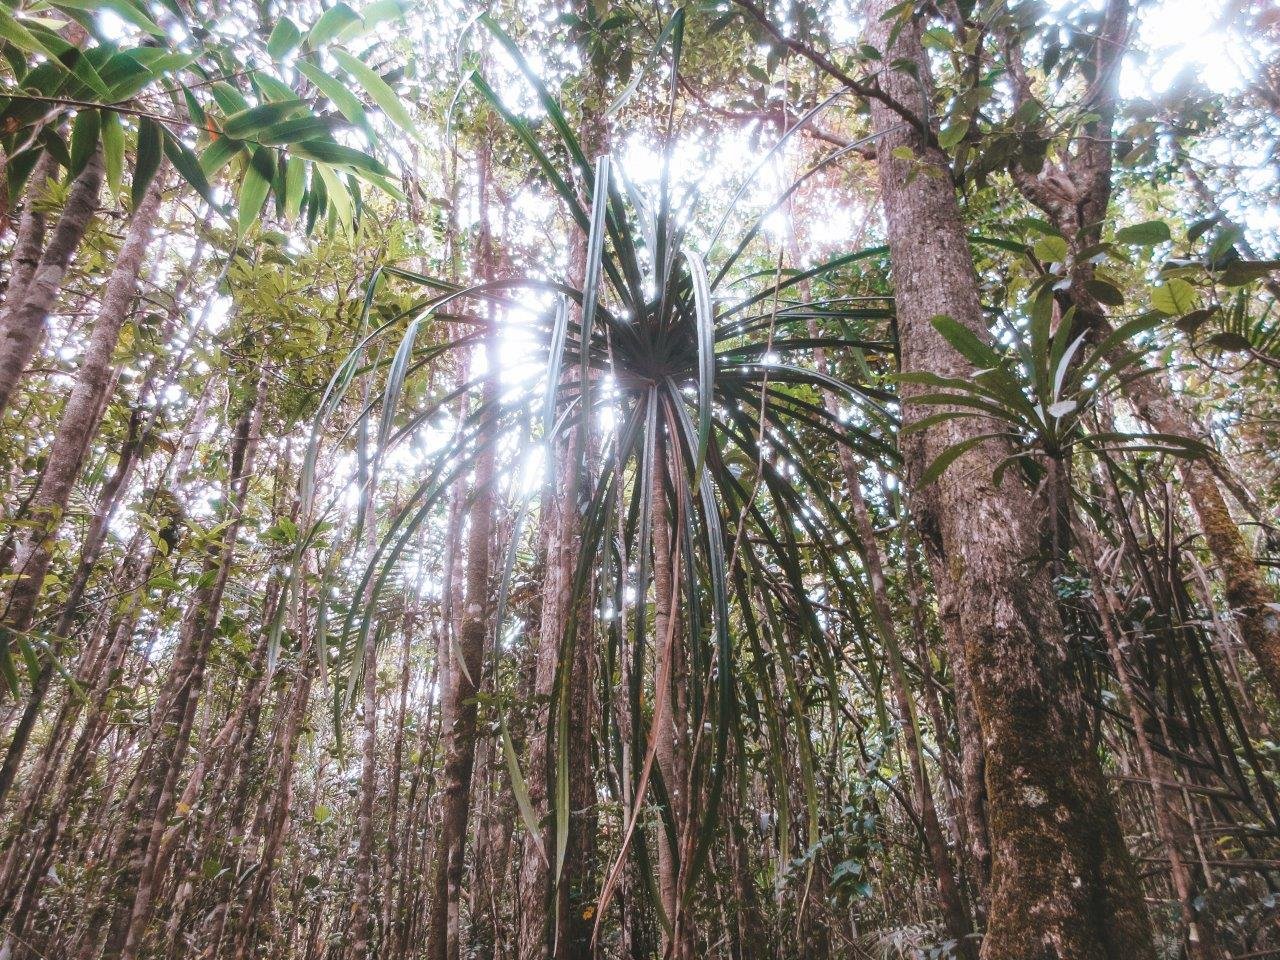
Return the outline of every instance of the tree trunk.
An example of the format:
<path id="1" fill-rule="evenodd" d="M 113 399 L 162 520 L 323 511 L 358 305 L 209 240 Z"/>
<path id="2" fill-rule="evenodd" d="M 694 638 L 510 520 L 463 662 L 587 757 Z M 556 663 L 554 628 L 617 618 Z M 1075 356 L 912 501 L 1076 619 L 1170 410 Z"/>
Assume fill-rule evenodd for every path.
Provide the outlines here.
<path id="1" fill-rule="evenodd" d="M 46 214 L 39 208 L 45 197 L 48 179 L 56 175 L 58 167 L 50 152 L 44 151 L 30 176 L 26 203 L 11 254 L 11 268 L 0 320 L 0 337 L 8 328 L 11 316 L 24 301 L 29 282 L 39 264 L 43 250 L 46 230 Z"/>
<path id="2" fill-rule="evenodd" d="M 112 917 L 104 935 L 106 960 L 132 960 L 137 956 L 152 910 L 157 885 L 161 839 L 175 805 L 177 783 L 190 741 L 197 706 L 203 687 L 209 651 L 217 625 L 253 470 L 267 380 L 260 375 L 256 392 L 237 424 L 229 463 L 227 520 L 232 522 L 210 546 L 200 585 L 182 629 L 166 689 L 157 711 L 159 722 L 154 740 L 139 761 L 139 780 L 147 784 L 141 802 L 130 806 L 132 827 L 119 853 L 123 864 L 114 877 L 105 907 Z"/>
<path id="3" fill-rule="evenodd" d="M 74 181 L 64 208 L 38 266 L 30 275 L 21 305 L 9 300 L 4 329 L 0 331 L 0 414 L 6 410 L 19 379 L 33 356 L 49 315 L 55 306 L 68 265 L 82 240 L 96 210 L 104 169 L 101 151 L 97 149 Z"/>
<path id="4" fill-rule="evenodd" d="M 1154 958 L 1150 924 L 1094 748 L 1081 721 L 1078 696 L 1069 677 L 1067 645 L 1046 570 L 1032 566 L 1039 532 L 1031 494 L 1011 470 L 997 488 L 992 477 L 1006 450 L 991 440 L 973 447 L 932 485 L 914 490 L 914 507 L 924 542 L 946 569 L 984 743 L 993 863 L 989 925 L 982 949 L 983 960 L 1027 960 L 1031 958 Z M 971 378 L 975 370 L 930 324 L 931 317 L 946 314 L 983 338 L 987 337 L 975 275 L 946 158 L 922 131 L 884 103 L 872 101 L 879 174 L 888 231 L 903 371 Z M 920 78 L 889 68 L 880 77 L 881 88 L 917 118 L 929 116 L 928 69 L 917 23 L 909 19 L 889 44 L 891 25 L 880 19 L 892 5 L 876 0 L 869 15 L 886 64 L 903 58 L 917 69 Z M 985 428 L 969 417 L 924 428 L 902 442 L 905 470 L 913 483 L 941 451 L 979 435 Z M 912 423 L 934 411 L 910 400 L 920 389 L 904 388 L 904 421 Z M 893 155 L 906 147 L 915 160 Z"/>
<path id="5" fill-rule="evenodd" d="M 444 752 L 442 776 L 442 809 L 437 848 L 433 898 L 428 921 L 428 956 L 433 960 L 460 960 L 460 896 L 463 877 L 477 731 L 477 702 L 484 644 L 488 627 L 490 547 L 493 525 L 495 452 L 489 430 L 476 437 L 481 446 L 477 454 L 467 536 L 464 607 L 454 655 L 450 657 L 451 681 L 444 691 L 442 705 Z M 492 272 L 492 251 L 487 222 L 488 144 L 483 144 L 480 157 L 481 267 L 487 279 Z M 497 339 L 492 316 L 486 342 L 486 367 L 482 403 L 491 416 L 499 394 Z"/>
<path id="6" fill-rule="evenodd" d="M 134 217 L 108 283 L 73 390 L 64 408 L 30 514 L 31 528 L 17 551 L 14 564 L 15 579 L 5 612 L 3 643 L 9 643 L 8 632 L 24 633 L 31 625 L 37 601 L 51 562 L 58 532 L 87 451 L 96 430 L 112 382 L 112 358 L 135 295 L 145 249 L 160 204 L 159 184 L 154 181 Z M 8 792 L 52 679 L 53 665 L 46 660 L 33 682 L 33 690 L 0 767 L 0 801 Z M 85 544 L 84 562 L 80 565 L 62 621 L 54 631 L 59 638 L 66 635 L 71 624 L 66 618 L 73 614 L 105 533 L 105 523 L 95 523 Z M 126 476 L 133 457 L 122 460 Z M 59 649 L 46 656 L 58 656 Z"/>
<path id="7" fill-rule="evenodd" d="M 558 888 L 552 896 L 550 870 L 533 837 L 525 837 L 521 864 L 519 956 L 522 960 L 539 960 L 553 954 L 559 960 L 590 956 L 591 923 L 583 914 L 593 900 L 588 869 L 594 852 L 595 802 L 591 754 L 590 602 L 579 604 L 572 663 L 564 682 L 569 683 L 569 742 L 558 747 L 566 750 L 571 810 L 568 845 Z M 583 453 L 583 432 L 575 426 L 547 460 L 552 482 L 544 497 L 545 563 L 533 692 L 539 705 L 529 736 L 528 787 L 532 808 L 545 820 L 554 777 L 551 750 L 552 697 L 564 633 L 573 614 L 573 582 L 581 549 L 580 531 L 581 499 L 588 478 L 576 476 Z M 578 230 L 571 245 L 570 282 L 580 288 L 586 273 L 586 235 Z M 571 390 L 579 371 L 576 366 L 567 363 L 563 381 Z M 541 850 L 554 850 L 554 831 L 546 830 Z M 574 321 L 580 316 L 580 307 L 574 306 Z"/>
<path id="8" fill-rule="evenodd" d="M 112 358 L 136 292 L 143 259 L 160 202 L 158 179 L 151 185 L 131 221 L 130 229 L 110 276 L 73 389 L 60 418 L 58 429 L 30 513 L 32 528 L 17 551 L 14 563 L 15 580 L 5 614 L 5 627 L 17 633 L 29 628 L 37 600 L 50 564 L 56 536 L 97 423 L 112 376 Z"/>
<path id="9" fill-rule="evenodd" d="M 670 515 L 665 478 L 668 467 L 665 438 L 660 434 L 655 444 L 655 464 L 652 497 L 652 531 L 655 645 L 657 649 L 655 687 L 660 686 L 664 671 L 661 665 L 666 660 L 667 689 L 655 691 L 655 705 L 666 699 L 664 711 L 655 706 L 654 722 L 657 726 L 656 758 L 671 809 L 674 835 L 661 824 L 658 829 L 658 880 L 662 908 L 672 929 L 666 935 L 664 956 L 673 960 L 690 960 L 693 954 L 692 926 L 679 908 L 683 893 L 682 844 L 689 818 L 689 739 L 687 735 L 686 674 L 683 627 L 678 586 L 680 575 L 678 553 L 672 531 L 680 528 Z"/>
<path id="10" fill-rule="evenodd" d="M 266 909 L 293 803 L 295 769 L 297 748 L 310 699 L 311 685 L 316 665 L 312 650 L 312 629 L 301 617 L 295 618 L 301 637 L 294 667 L 297 673 L 284 712 L 285 716 L 274 754 L 279 777 L 271 804 L 260 811 L 267 819 L 255 832 L 262 837 L 261 853 L 258 859 L 259 866 L 249 895 L 244 905 L 232 952 L 233 960 L 244 960 L 253 954 L 262 919 L 261 912 Z"/>
<path id="11" fill-rule="evenodd" d="M 890 682 L 912 771 L 924 843 L 932 865 L 939 898 L 948 935 L 957 942 L 959 955 L 965 958 L 976 957 L 976 951 L 969 916 L 947 850 L 930 785 L 918 734 L 918 718 L 901 657 L 901 648 L 888 595 L 882 556 L 862 490 L 862 479 L 849 447 L 841 444 L 837 451 L 861 545 L 875 627 L 879 633 L 889 661 Z M 839 416 L 838 403 L 830 390 L 823 390 L 824 405 L 834 418 Z M 815 360 L 820 373 L 828 373 L 825 351 L 818 347 L 815 351 Z M 816 339 L 819 334 L 814 321 L 810 321 L 810 335 Z"/>
<path id="12" fill-rule="evenodd" d="M 353 895 L 349 960 L 365 960 L 369 952 L 371 911 L 370 904 L 374 886 L 373 867 L 373 849 L 375 841 L 375 804 L 377 788 L 377 661 L 375 635 L 370 635 L 366 641 L 361 667 L 363 728 L 362 732 L 360 794 L 356 825 L 358 836 L 355 869 L 356 881 Z M 372 511 L 368 511 L 368 522 L 372 522 Z M 393 789 L 397 786 L 393 781 L 389 786 Z"/>

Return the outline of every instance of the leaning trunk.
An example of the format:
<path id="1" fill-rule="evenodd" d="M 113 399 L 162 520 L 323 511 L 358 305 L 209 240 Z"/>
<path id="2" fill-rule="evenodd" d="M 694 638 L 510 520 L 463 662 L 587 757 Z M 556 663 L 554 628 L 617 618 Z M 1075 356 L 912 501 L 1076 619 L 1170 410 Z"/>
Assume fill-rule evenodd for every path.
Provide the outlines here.
<path id="1" fill-rule="evenodd" d="M 112 381 L 112 358 L 136 292 L 142 261 L 160 203 L 159 185 L 154 181 L 136 213 L 108 283 L 72 393 L 63 409 L 55 439 L 32 506 L 29 530 L 16 555 L 14 565 L 15 580 L 5 613 L 4 626 L 19 634 L 30 627 L 38 598 L 51 562 L 53 546 L 88 448 L 94 434 Z M 49 682 L 47 677 L 40 687 L 40 696 Z M 16 754 L 20 756 L 25 734 Z"/>
<path id="2" fill-rule="evenodd" d="M 48 318 L 56 303 L 68 265 L 81 242 L 96 210 L 104 169 L 101 151 L 96 151 L 73 183 L 62 213 L 38 265 L 30 275 L 21 305 L 10 299 L 0 342 L 0 414 L 7 408 L 19 379 L 33 356 Z"/>

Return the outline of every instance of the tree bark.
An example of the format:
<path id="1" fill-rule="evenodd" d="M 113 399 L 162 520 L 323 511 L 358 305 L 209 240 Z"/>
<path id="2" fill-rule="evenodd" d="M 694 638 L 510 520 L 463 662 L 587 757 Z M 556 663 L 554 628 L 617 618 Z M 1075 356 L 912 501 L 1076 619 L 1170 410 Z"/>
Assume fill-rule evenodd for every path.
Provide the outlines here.
<path id="1" fill-rule="evenodd" d="M 64 208 L 37 267 L 30 275 L 22 303 L 6 302 L 9 309 L 0 338 L 0 414 L 6 410 L 19 380 L 33 356 L 49 315 L 55 306 L 65 273 L 72 257 L 83 239 L 97 207 L 104 169 L 101 151 L 97 149 L 74 181 Z"/>
<path id="2" fill-rule="evenodd" d="M 20 633 L 30 626 L 38 597 L 52 558 L 52 549 L 112 379 L 112 358 L 137 290 L 142 263 L 161 199 L 158 181 L 153 181 L 131 222 L 130 229 L 108 281 L 72 393 L 65 406 L 30 515 L 32 527 L 17 552 L 14 563 L 15 580 L 5 614 L 5 627 Z"/>
<path id="3" fill-rule="evenodd" d="M 159 854 L 163 834 L 175 805 L 177 783 L 189 745 L 197 705 L 205 684 L 205 670 L 238 537 L 253 471 L 267 381 L 261 374 L 255 393 L 238 420 L 229 463 L 227 520 L 231 521 L 216 543 L 210 544 L 199 587 L 183 626 L 165 692 L 157 711 L 159 722 L 154 739 L 139 760 L 139 780 L 148 784 L 139 802 L 130 806 L 131 830 L 118 855 L 122 861 L 104 905 L 111 918 L 105 930 L 103 957 L 107 960 L 133 960 L 137 955 L 152 912 L 158 880 Z"/>
<path id="4" fill-rule="evenodd" d="M 683 627 L 678 589 L 679 561 L 673 530 L 680 528 L 670 515 L 665 478 L 668 468 L 665 438 L 660 434 L 655 446 L 655 464 L 652 497 L 652 532 L 655 645 L 660 652 L 656 658 L 655 687 L 660 685 L 662 659 L 667 659 L 667 690 L 655 692 L 655 703 L 665 696 L 666 710 L 655 709 L 654 722 L 658 724 L 656 758 L 671 809 L 674 835 L 661 823 L 658 829 L 658 881 L 662 908 L 672 929 L 666 933 L 664 955 L 671 960 L 689 960 L 693 955 L 693 928 L 679 907 L 683 892 L 682 866 L 684 862 L 682 844 L 689 818 L 689 739 L 687 735 L 686 678 Z"/>
<path id="5" fill-rule="evenodd" d="M 442 777 L 442 811 L 437 844 L 434 889 L 427 930 L 429 960 L 460 960 L 460 895 L 464 868 L 477 733 L 477 701 L 484 645 L 488 627 L 490 547 L 493 526 L 495 449 L 487 430 L 476 438 L 481 447 L 477 454 L 467 536 L 464 607 L 454 655 L 450 657 L 451 681 L 444 692 L 442 705 L 444 750 Z M 487 203 L 489 146 L 482 144 L 480 160 L 481 259 L 482 273 L 488 278 L 492 271 L 492 253 L 487 221 Z M 486 361 L 482 403 L 489 415 L 494 415 L 498 392 L 498 349 L 492 316 L 485 347 Z"/>
<path id="6" fill-rule="evenodd" d="M 232 955 L 235 960 L 244 960 L 253 954 L 262 920 L 261 913 L 266 909 L 293 803 L 297 748 L 310 698 L 312 680 L 316 666 L 312 650 L 312 629 L 302 617 L 296 619 L 301 636 L 294 668 L 297 674 L 284 710 L 284 721 L 274 751 L 279 777 L 270 805 L 259 809 L 264 821 L 254 832 L 262 837 L 261 853 L 258 858 L 259 868 L 241 914 L 241 919 L 233 943 Z"/>
<path id="7" fill-rule="evenodd" d="M 1031 958 L 1154 958 L 1152 935 L 1142 897 L 1069 674 L 1067 643 L 1045 569 L 1033 565 L 1039 534 L 1031 494 L 1011 470 L 997 487 L 992 474 L 1006 451 L 994 441 L 979 442 L 930 487 L 915 487 L 922 472 L 944 449 L 978 436 L 984 428 L 969 417 L 928 426 L 902 441 L 902 452 L 923 540 L 947 572 L 984 743 L 993 863 L 989 924 L 981 954 L 984 960 L 1027 960 Z M 871 106 L 892 266 L 903 371 L 969 378 L 976 371 L 930 324 L 931 317 L 946 314 L 983 338 L 987 337 L 975 275 L 947 162 L 932 137 L 877 100 Z M 917 117 L 928 117 L 929 68 L 913 18 L 891 39 L 893 25 L 882 20 L 892 4 L 879 0 L 870 6 L 870 18 L 886 64 L 902 59 L 913 65 L 920 79 L 890 68 L 881 73 L 881 88 Z M 920 389 L 904 388 L 904 421 L 911 424 L 933 411 L 911 399 Z M 893 155 L 905 146 L 914 160 Z"/>
<path id="8" fill-rule="evenodd" d="M 46 232 L 46 215 L 40 208 L 45 197 L 47 181 L 56 174 L 58 167 L 50 152 L 45 151 L 37 162 L 29 181 L 26 202 L 10 257 L 11 268 L 0 320 L 0 338 L 8 329 L 11 316 L 25 299 L 28 284 L 39 264 L 43 250 Z"/>
<path id="9" fill-rule="evenodd" d="M 579 604 L 572 663 L 564 680 L 571 688 L 567 698 L 569 742 L 559 748 L 568 751 L 570 818 L 568 845 L 558 888 L 552 893 L 550 868 L 532 837 L 525 837 L 521 862 L 519 956 L 522 960 L 537 960 L 552 955 L 561 960 L 590 956 L 591 923 L 583 914 L 594 899 L 588 889 L 595 830 L 594 780 L 591 765 L 591 619 L 588 601 Z M 574 612 L 573 582 L 581 549 L 580 529 L 581 503 L 586 477 L 575 476 L 583 456 L 583 430 L 573 427 L 547 460 L 552 482 L 543 499 L 545 557 L 541 615 L 535 661 L 534 692 L 539 707 L 529 734 L 528 787 L 532 808 L 545 820 L 553 779 L 551 748 L 552 697 L 564 633 Z M 578 230 L 572 242 L 569 270 L 570 282 L 580 288 L 586 275 L 587 236 Z M 563 383 L 572 391 L 578 372 L 577 366 L 567 363 Z M 601 139 L 594 116 L 583 136 L 596 143 Z M 554 831 L 546 830 L 541 850 L 554 850 Z M 581 307 L 574 306 L 574 321 L 580 317 Z"/>

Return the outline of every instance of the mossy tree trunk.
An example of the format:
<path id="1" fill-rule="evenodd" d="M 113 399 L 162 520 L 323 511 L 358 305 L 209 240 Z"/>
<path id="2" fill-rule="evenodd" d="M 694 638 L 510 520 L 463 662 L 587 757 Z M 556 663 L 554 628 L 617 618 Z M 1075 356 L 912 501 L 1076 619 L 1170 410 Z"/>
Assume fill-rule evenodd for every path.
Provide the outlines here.
<path id="1" fill-rule="evenodd" d="M 995 441 L 978 442 L 933 484 L 917 486 L 924 469 L 944 450 L 979 436 L 985 428 L 970 417 L 936 423 L 903 439 L 902 452 L 924 544 L 947 574 L 983 738 L 993 864 L 989 921 L 981 953 L 983 960 L 1049 960 L 1053 958 L 1153 958 L 1152 934 L 1142 895 L 1070 677 L 1066 639 L 1046 570 L 1036 563 L 1039 525 L 1030 491 L 1010 470 L 997 487 L 993 470 L 1007 452 Z M 914 19 L 894 24 L 881 19 L 892 6 L 880 0 L 869 8 L 874 37 L 886 64 L 907 61 L 918 75 L 886 68 L 878 82 L 895 106 L 874 100 L 872 109 L 895 292 L 902 370 L 971 378 L 975 369 L 932 327 L 931 318 L 946 314 L 983 338 L 987 337 L 977 282 L 947 162 L 924 118 L 930 116 L 928 64 Z M 912 424 L 932 411 L 911 399 L 919 389 L 904 388 L 904 421 Z"/>

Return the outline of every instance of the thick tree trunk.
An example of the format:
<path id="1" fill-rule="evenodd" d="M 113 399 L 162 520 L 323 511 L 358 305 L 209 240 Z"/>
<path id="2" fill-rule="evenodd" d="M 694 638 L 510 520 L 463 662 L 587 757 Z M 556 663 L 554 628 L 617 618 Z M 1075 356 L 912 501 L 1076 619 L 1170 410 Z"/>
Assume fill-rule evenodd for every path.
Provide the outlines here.
<path id="1" fill-rule="evenodd" d="M 935 484 L 914 490 L 914 507 L 924 541 L 946 569 L 984 741 L 993 862 L 990 921 L 982 949 L 983 960 L 1154 957 L 1151 929 L 1141 894 L 1069 674 L 1068 650 L 1046 571 L 1033 565 L 1039 534 L 1031 494 L 1011 471 L 997 488 L 992 475 L 1006 451 L 990 440 L 965 453 Z M 930 324 L 931 317 L 946 314 L 980 336 L 987 337 L 975 275 L 946 159 L 921 130 L 878 100 L 872 108 L 893 275 L 903 371 L 969 378 L 975 370 Z M 904 58 L 919 72 L 919 80 L 900 70 L 886 70 L 879 79 L 885 91 L 918 118 L 928 116 L 928 67 L 916 22 L 908 20 L 883 54 L 885 64 Z M 968 417 L 936 424 L 902 441 L 907 478 L 914 482 L 940 452 L 981 433 L 984 427 Z M 880 0 L 870 6 L 876 43 L 887 47 L 892 25 L 880 19 L 892 5 Z M 904 389 L 904 421 L 915 422 L 932 411 L 910 400 L 916 390 Z M 906 147 L 916 159 L 901 159 L 893 151 Z"/>
<path id="2" fill-rule="evenodd" d="M 54 308 L 69 263 L 82 240 L 96 210 L 104 171 L 101 150 L 95 152 L 73 183 L 63 210 L 38 265 L 30 275 L 21 305 L 9 300 L 4 327 L 0 332 L 0 414 L 6 410 L 19 379 L 31 360 L 44 330 L 47 318 Z"/>

